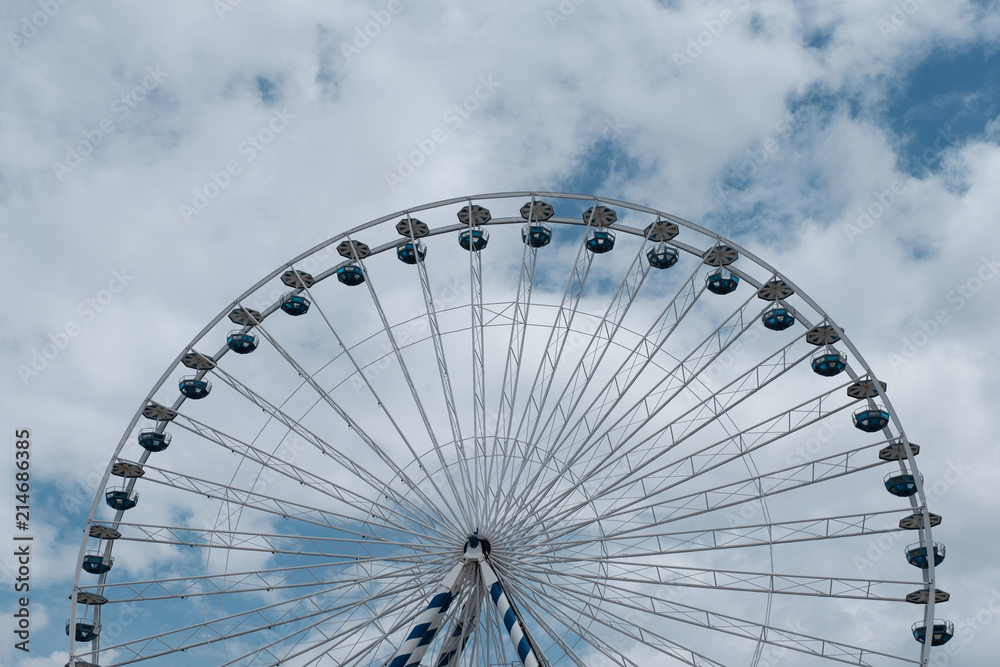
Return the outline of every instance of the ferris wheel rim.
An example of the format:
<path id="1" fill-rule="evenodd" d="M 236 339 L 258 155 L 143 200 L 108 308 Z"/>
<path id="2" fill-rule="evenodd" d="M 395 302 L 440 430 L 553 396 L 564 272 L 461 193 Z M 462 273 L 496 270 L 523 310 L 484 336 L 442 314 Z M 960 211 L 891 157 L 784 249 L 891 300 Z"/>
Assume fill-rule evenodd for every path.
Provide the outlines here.
<path id="1" fill-rule="evenodd" d="M 804 292 L 798 289 L 794 283 L 767 263 L 729 239 L 689 221 L 654 209 L 616 200 L 583 194 L 525 191 L 483 194 L 440 200 L 373 219 L 316 245 L 276 269 L 245 292 L 224 309 L 196 336 L 167 369 L 150 391 L 135 414 L 110 459 L 101 487 L 106 487 L 110 478 L 112 464 L 119 459 L 121 452 L 142 416 L 143 409 L 150 403 L 187 354 L 234 308 L 243 308 L 245 301 L 262 287 L 286 270 L 296 271 L 295 266 L 315 253 L 377 225 L 422 211 L 442 208 L 457 204 L 469 204 L 478 201 L 524 197 L 541 197 L 598 203 L 652 215 L 701 233 L 731 248 L 773 276 L 775 280 L 782 280 L 822 318 L 821 322 L 831 326 L 863 372 L 851 378 L 856 381 L 867 378 L 875 389 L 875 398 L 884 404 L 898 433 L 911 469 L 917 477 L 917 497 L 924 516 L 924 525 L 921 534 L 922 541 L 933 544 L 925 493 L 909 443 L 898 417 L 877 378 L 851 340 L 845 336 L 842 329 Z M 78 559 L 71 605 L 71 622 L 75 622 L 76 592 L 79 587 L 81 566 L 89 539 L 85 534 Z M 933 618 L 934 593 L 933 558 L 930 567 L 930 600 L 925 611 Z M 735 267 L 730 268 L 749 284 L 757 288 L 763 286 L 761 281 Z M 88 527 L 95 524 L 95 517 L 101 495 L 100 489 L 92 504 L 87 523 Z M 482 226 L 524 223 L 514 218 L 483 222 Z M 430 235 L 444 234 L 464 228 L 460 223 L 432 231 Z M 641 236 L 640 230 L 615 225 L 615 230 Z M 552 223 L 581 225 L 577 220 L 553 218 Z M 671 244 L 696 256 L 699 252 L 680 243 Z M 177 410 L 187 399 L 181 395 L 171 409 Z M 110 524 L 115 527 L 122 523 L 122 510 Z M 228 351 L 224 346 L 216 356 L 227 355 Z M 387 251 L 384 247 L 376 250 L 372 254 Z M 143 463 L 148 456 L 144 451 Z"/>

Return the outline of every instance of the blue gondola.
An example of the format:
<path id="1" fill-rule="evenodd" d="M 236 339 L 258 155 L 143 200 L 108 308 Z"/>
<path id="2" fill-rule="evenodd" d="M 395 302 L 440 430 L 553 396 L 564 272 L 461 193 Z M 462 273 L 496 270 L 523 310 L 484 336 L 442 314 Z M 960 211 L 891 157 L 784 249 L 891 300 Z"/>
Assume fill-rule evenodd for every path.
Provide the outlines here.
<path id="1" fill-rule="evenodd" d="M 778 331 L 782 331 L 792 327 L 795 323 L 794 313 L 791 309 L 785 308 L 774 308 L 765 312 L 762 316 L 762 321 L 765 327 L 771 330 Z"/>
<path id="2" fill-rule="evenodd" d="M 75 627 L 75 640 L 79 642 L 90 642 L 97 638 L 100 632 L 100 624 L 78 621 Z M 66 634 L 69 635 L 70 629 L 70 621 L 66 622 Z"/>
<path id="3" fill-rule="evenodd" d="M 238 331 L 233 331 L 227 337 L 227 345 L 234 353 L 241 354 L 247 354 L 252 352 L 258 347 L 258 340 L 255 335 Z"/>
<path id="4" fill-rule="evenodd" d="M 713 293 L 719 295 L 723 295 L 731 293 L 737 289 L 739 282 L 739 278 L 728 270 L 720 269 L 710 274 L 707 278 L 707 289 Z"/>
<path id="5" fill-rule="evenodd" d="M 890 420 L 890 415 L 884 408 L 880 407 L 874 408 L 864 408 L 854 413 L 853 419 L 856 427 L 864 432 L 873 433 L 880 431 L 887 426 Z"/>
<path id="6" fill-rule="evenodd" d="M 486 247 L 488 243 L 489 235 L 487 231 L 478 227 L 472 227 L 474 228 L 462 230 L 459 235 L 459 244 L 464 249 L 478 252 Z"/>
<path id="7" fill-rule="evenodd" d="M 900 497 L 909 497 L 917 494 L 917 486 L 914 475 L 906 473 L 889 473 L 884 479 L 884 484 L 887 491 L 893 495 Z"/>
<path id="8" fill-rule="evenodd" d="M 676 264 L 679 258 L 679 250 L 662 243 L 658 245 L 650 247 L 646 253 L 648 261 L 651 267 L 659 269 L 666 269 L 671 267 Z"/>
<path id="9" fill-rule="evenodd" d="M 112 556 L 106 556 L 99 552 L 87 552 L 84 556 L 82 565 L 82 569 L 87 572 L 93 574 L 102 574 L 111 570 L 114 560 Z"/>
<path id="10" fill-rule="evenodd" d="M 286 294 L 282 299 L 280 307 L 283 311 L 292 316 L 301 316 L 308 312 L 310 302 L 303 294 Z"/>
<path id="11" fill-rule="evenodd" d="M 129 494 L 127 488 L 113 488 L 106 491 L 106 502 L 111 509 L 120 510 L 127 510 L 133 508 L 137 505 L 139 497 L 137 493 Z"/>
<path id="12" fill-rule="evenodd" d="M 929 564 L 928 551 L 927 547 L 917 543 L 906 548 L 906 559 L 912 565 L 921 569 L 929 569 Z M 933 546 L 934 560 L 935 566 L 939 565 L 945 560 L 945 546 L 941 543 L 935 542 Z"/>
<path id="13" fill-rule="evenodd" d="M 414 266 L 418 261 L 423 262 L 426 256 L 426 247 L 422 242 L 418 241 L 415 243 L 411 241 L 407 241 L 397 246 L 397 256 L 400 261 Z"/>
<path id="14" fill-rule="evenodd" d="M 814 372 L 825 377 L 832 377 L 837 375 L 845 370 L 847 365 L 846 355 L 838 352 L 823 352 L 812 358 L 811 365 Z"/>
<path id="15" fill-rule="evenodd" d="M 604 228 L 590 228 L 587 233 L 586 247 L 591 253 L 600 254 L 608 252 L 613 249 L 615 242 L 615 232 Z"/>
<path id="16" fill-rule="evenodd" d="M 939 646 L 947 643 L 954 635 L 954 626 L 952 622 L 944 620 L 939 620 L 935 619 L 932 626 L 931 641 L 931 646 Z M 926 642 L 927 632 L 927 626 L 918 622 L 912 626 L 912 632 L 915 639 L 922 644 Z"/>
<path id="17" fill-rule="evenodd" d="M 188 398 L 195 400 L 199 400 L 209 395 L 211 388 L 211 384 L 208 380 L 200 379 L 195 376 L 190 376 L 181 379 L 179 382 L 179 389 L 182 394 Z"/>
<path id="18" fill-rule="evenodd" d="M 364 273 L 361 267 L 353 264 L 343 266 L 337 269 L 337 279 L 343 284 L 350 286 L 356 286 L 365 282 L 365 278 Z"/>
<path id="19" fill-rule="evenodd" d="M 169 446 L 171 439 L 171 434 L 163 432 L 158 432 L 152 429 L 148 429 L 140 432 L 138 436 L 138 442 L 143 448 L 151 452 L 159 452 L 164 450 Z"/>
<path id="20" fill-rule="evenodd" d="M 529 246 L 533 248 L 538 248 L 546 246 L 550 243 L 552 236 L 552 229 L 549 225 L 542 223 L 523 224 L 521 231 L 522 241 Z"/>

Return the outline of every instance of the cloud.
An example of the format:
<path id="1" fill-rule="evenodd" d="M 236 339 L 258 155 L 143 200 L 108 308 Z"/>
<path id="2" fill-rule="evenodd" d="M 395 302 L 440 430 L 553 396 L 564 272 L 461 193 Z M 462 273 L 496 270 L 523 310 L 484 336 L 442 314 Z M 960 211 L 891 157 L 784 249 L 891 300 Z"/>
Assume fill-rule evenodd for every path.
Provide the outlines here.
<path id="1" fill-rule="evenodd" d="M 977 71 L 994 71 L 1000 19 L 995 3 L 970 2 L 651 2 L 622 5 L 574 0 L 493 8 L 407 1 L 289 6 L 229 1 L 172 6 L 68 2 L 9 3 L 0 12 L 7 48 L 0 62 L 0 270 L 9 295 L 0 319 L 6 373 L 0 389 L 8 415 L 33 432 L 37 487 L 40 533 L 47 541 L 36 566 L 48 610 L 58 619 L 72 583 L 78 525 L 98 487 L 86 480 L 106 465 L 126 426 L 160 376 L 206 324 L 263 275 L 321 240 L 391 211 L 469 193 L 544 188 L 577 188 L 666 210 L 731 237 L 783 271 L 842 325 L 889 388 L 909 435 L 925 446 L 920 463 L 929 481 L 956 459 L 976 468 L 941 499 L 950 554 L 939 579 L 954 598 L 941 612 L 962 620 L 980 607 L 981 583 L 998 575 L 971 517 L 997 500 L 991 478 L 997 462 L 989 417 L 999 389 L 991 371 L 999 280 L 979 276 L 1000 249 L 996 220 L 1000 155 L 997 115 L 982 104 L 935 105 L 956 96 L 959 84 L 927 79 L 922 64 L 973 52 L 983 60 Z M 520 249 L 496 232 L 486 261 L 510 267 Z M 961 646 L 969 663 L 996 650 L 988 632 Z M 411 313 L 418 294 L 398 290 L 385 297 L 392 313 Z M 911 155 L 911 119 L 920 116 L 932 140 Z M 161 508 L 160 517 L 195 515 L 199 504 L 189 498 Z M 387 350 L 379 340 L 359 349 L 362 363 L 377 367 Z M 87 496 L 69 516 L 60 515 L 59 493 Z M 143 489 L 143 507 L 170 502 L 170 494 Z M 430 248 L 434 260 L 468 261 L 453 245 L 449 251 Z M 212 329 L 213 353 L 224 344 L 226 322 Z M 932 110 L 961 108 L 955 127 Z M 39 636 L 63 643 L 61 620 Z M 275 374 L 274 390 L 292 391 L 293 381 Z M 437 369 L 427 363 L 422 381 L 437 381 Z M 386 372 L 381 382 L 403 386 L 400 376 Z M 600 258 L 623 271 L 621 254 Z M 279 133 L 272 125 L 277 113 L 289 117 Z M 402 265 L 391 273 L 414 288 Z M 163 548 L 155 559 L 163 563 L 178 550 Z M 378 325 L 371 310 L 357 324 Z M 312 349 L 317 364 L 332 351 Z M 266 292 L 285 290 L 275 279 Z"/>

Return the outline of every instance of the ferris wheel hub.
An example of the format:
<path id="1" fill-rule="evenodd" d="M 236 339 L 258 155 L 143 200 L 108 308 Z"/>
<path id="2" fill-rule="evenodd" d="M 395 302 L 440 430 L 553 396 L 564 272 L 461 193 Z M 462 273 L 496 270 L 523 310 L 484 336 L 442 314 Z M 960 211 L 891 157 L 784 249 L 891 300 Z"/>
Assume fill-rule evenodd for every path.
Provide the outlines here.
<path id="1" fill-rule="evenodd" d="M 478 536 L 478 528 L 474 533 L 469 536 L 464 548 L 464 555 L 466 559 L 481 560 L 491 552 L 491 545 L 488 539 Z"/>

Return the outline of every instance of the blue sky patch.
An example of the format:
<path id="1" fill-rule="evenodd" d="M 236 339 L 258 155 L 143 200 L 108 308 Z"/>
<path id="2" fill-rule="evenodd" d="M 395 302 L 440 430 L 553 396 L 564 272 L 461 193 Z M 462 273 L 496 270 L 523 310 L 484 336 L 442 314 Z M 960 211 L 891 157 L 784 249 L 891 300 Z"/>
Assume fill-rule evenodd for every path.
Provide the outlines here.
<path id="1" fill-rule="evenodd" d="M 280 93 L 277 86 L 274 81 L 262 75 L 258 75 L 255 80 L 256 90 L 262 102 L 268 105 L 275 103 L 280 97 Z"/>
<path id="2" fill-rule="evenodd" d="M 1000 115 L 1000 52 L 990 51 L 986 45 L 957 52 L 934 51 L 912 70 L 886 108 L 886 124 L 900 143 L 900 169 L 917 177 L 939 170 L 944 152 L 967 141 L 983 138 L 987 123 Z"/>

